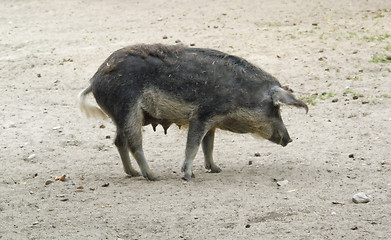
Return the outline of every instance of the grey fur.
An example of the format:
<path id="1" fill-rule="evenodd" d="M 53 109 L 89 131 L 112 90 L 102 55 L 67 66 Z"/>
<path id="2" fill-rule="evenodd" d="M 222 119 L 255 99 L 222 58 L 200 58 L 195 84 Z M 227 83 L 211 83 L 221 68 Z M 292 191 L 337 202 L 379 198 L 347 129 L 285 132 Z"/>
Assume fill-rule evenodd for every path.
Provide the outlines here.
<path id="1" fill-rule="evenodd" d="M 189 180 L 194 176 L 192 168 L 194 158 L 201 144 L 205 160 L 205 168 L 215 173 L 222 171 L 214 162 L 213 153 L 215 130 L 217 128 L 238 133 L 251 133 L 282 145 L 286 146 L 291 140 L 281 118 L 279 108 L 281 103 L 304 108 L 308 111 L 307 105 L 297 99 L 272 76 L 241 58 L 210 49 L 187 48 L 181 45 L 169 46 L 158 44 L 150 45 L 140 44 L 121 49 L 113 53 L 100 67 L 91 80 L 89 86 L 79 94 L 81 108 L 89 115 L 96 116 L 109 116 L 117 126 L 117 135 L 115 140 L 123 165 L 125 173 L 131 176 L 141 175 L 132 167 L 128 151 L 130 151 L 137 162 L 144 177 L 150 180 L 157 180 L 161 178 L 151 171 L 145 158 L 142 146 L 142 126 L 151 124 L 155 132 L 158 125 L 162 125 L 165 133 L 172 124 L 189 126 L 185 153 L 185 159 L 182 165 L 185 180 Z M 87 103 L 85 97 L 91 91 L 101 109 Z"/>

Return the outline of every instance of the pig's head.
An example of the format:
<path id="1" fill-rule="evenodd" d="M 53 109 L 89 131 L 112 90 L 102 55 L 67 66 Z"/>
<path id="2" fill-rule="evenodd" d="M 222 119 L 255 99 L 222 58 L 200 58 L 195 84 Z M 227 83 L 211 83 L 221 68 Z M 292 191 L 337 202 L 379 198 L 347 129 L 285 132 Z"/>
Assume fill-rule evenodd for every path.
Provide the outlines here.
<path id="1" fill-rule="evenodd" d="M 267 133 L 264 137 L 273 142 L 281 145 L 285 146 L 292 141 L 286 128 L 281 117 L 280 110 L 280 105 L 283 104 L 289 105 L 301 108 L 304 108 L 308 113 L 308 106 L 303 102 L 295 98 L 288 88 L 283 88 L 279 86 L 273 86 L 270 90 L 268 94 L 268 103 L 269 107 L 267 110 L 268 120 L 269 118 L 267 129 Z"/>

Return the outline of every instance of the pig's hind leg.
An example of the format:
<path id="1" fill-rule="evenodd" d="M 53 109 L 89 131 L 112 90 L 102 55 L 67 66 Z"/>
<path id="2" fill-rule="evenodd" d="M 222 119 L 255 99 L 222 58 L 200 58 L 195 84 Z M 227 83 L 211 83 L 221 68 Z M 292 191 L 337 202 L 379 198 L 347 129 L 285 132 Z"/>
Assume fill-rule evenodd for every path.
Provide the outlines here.
<path id="1" fill-rule="evenodd" d="M 141 174 L 136 170 L 132 167 L 129 154 L 128 147 L 127 139 L 124 134 L 123 130 L 122 130 L 118 128 L 117 131 L 117 135 L 115 140 L 115 144 L 117 148 L 120 155 L 120 157 L 122 161 L 124 170 L 127 175 L 134 177 L 141 176 Z"/>
<path id="2" fill-rule="evenodd" d="M 218 173 L 222 171 L 215 163 L 213 159 L 214 138 L 215 134 L 215 129 L 210 129 L 204 137 L 202 141 L 202 147 L 204 154 L 204 164 L 206 169 L 211 170 L 212 173 Z"/>
<path id="3" fill-rule="evenodd" d="M 160 177 L 155 174 L 149 167 L 144 155 L 142 144 L 142 110 L 137 108 L 133 110 L 135 111 L 131 111 L 128 117 L 126 125 L 124 132 L 127 140 L 128 147 L 133 156 L 136 160 L 139 166 L 143 176 L 147 179 L 153 181 L 159 181 Z"/>

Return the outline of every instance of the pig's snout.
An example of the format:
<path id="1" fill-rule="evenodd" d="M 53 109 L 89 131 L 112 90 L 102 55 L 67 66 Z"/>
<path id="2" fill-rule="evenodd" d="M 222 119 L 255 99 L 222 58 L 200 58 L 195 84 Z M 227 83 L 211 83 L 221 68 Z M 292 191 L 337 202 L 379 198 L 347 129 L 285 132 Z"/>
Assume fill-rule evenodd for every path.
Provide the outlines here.
<path id="1" fill-rule="evenodd" d="M 293 141 L 292 139 L 288 137 L 288 139 L 286 140 L 282 140 L 280 144 L 284 147 L 288 145 L 287 144 Z"/>
<path id="2" fill-rule="evenodd" d="M 289 135 L 287 131 L 286 130 L 282 132 L 278 130 L 276 130 L 269 139 L 271 141 L 277 144 L 279 144 L 283 146 L 284 147 L 288 145 L 288 143 L 292 142 L 292 140 Z"/>

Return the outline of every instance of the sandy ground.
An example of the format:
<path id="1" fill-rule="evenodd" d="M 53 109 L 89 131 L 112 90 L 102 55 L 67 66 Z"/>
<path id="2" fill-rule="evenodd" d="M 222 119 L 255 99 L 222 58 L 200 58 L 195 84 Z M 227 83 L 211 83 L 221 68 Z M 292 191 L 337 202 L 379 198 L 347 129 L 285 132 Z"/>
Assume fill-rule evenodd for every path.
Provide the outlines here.
<path id="1" fill-rule="evenodd" d="M 387 57 L 391 52 L 391 2 L 387 0 L 352 1 L 342 0 L 315 1 L 303 0 L 223 1 L 181 1 L 177 0 L 155 1 L 0 1 L 0 239 L 391 239 L 391 161 L 390 157 L 391 113 L 391 64 Z M 149 125 L 144 132 L 144 148 L 151 167 L 162 176 L 161 182 L 149 182 L 142 178 L 127 178 L 113 142 L 115 126 L 109 121 L 88 119 L 79 112 L 76 99 L 77 93 L 87 86 L 89 79 L 108 55 L 118 48 L 135 43 L 160 43 L 174 44 L 178 39 L 186 45 L 213 48 L 243 57 L 276 76 L 283 85 L 289 85 L 298 97 L 308 102 L 311 111 L 306 115 L 302 109 L 283 108 L 283 118 L 294 142 L 285 148 L 250 136 L 217 131 L 215 147 L 215 160 L 224 171 L 219 174 L 207 173 L 203 167 L 202 152 L 198 154 L 194 165 L 196 178 L 189 182 L 181 180 L 180 166 L 184 156 L 186 132 L 172 127 L 165 136 L 161 127 L 155 134 Z M 362 191 L 370 197 L 370 203 L 354 204 L 351 196 Z M 65 181 L 54 181 L 53 177 L 65 175 Z M 276 184 L 281 180 L 289 180 L 282 187 Z"/>

